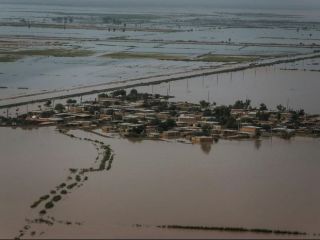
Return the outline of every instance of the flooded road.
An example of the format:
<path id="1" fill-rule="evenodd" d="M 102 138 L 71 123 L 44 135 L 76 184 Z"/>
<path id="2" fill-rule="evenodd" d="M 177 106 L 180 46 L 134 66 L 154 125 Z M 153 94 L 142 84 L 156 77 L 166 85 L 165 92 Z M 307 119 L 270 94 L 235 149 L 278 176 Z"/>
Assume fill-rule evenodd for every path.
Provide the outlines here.
<path id="1" fill-rule="evenodd" d="M 318 172 L 320 165 L 318 160 L 320 143 L 319 139 L 297 137 L 289 141 L 275 138 L 258 141 L 228 141 L 222 140 L 215 144 L 207 146 L 180 144 L 182 143 L 153 141 L 133 142 L 121 138 L 107 139 L 80 131 L 71 131 L 74 135 L 98 140 L 110 145 L 115 153 L 115 159 L 111 171 L 92 174 L 82 188 L 77 189 L 53 209 L 51 215 L 57 219 L 83 222 L 82 226 L 66 226 L 57 224 L 53 226 L 35 225 L 36 232 L 44 232 L 42 237 L 56 238 L 61 236 L 73 238 L 98 237 L 110 238 L 121 237 L 206 237 L 244 237 L 248 235 L 226 233 L 155 229 L 154 226 L 172 224 L 202 226 L 227 226 L 295 230 L 313 233 L 318 231 L 320 222 L 320 195 L 316 184 L 320 179 Z M 29 131 L 17 129 L 0 128 L 1 164 L 1 207 L 0 237 L 13 237 L 23 225 L 24 219 L 32 215 L 30 207 L 31 203 L 65 178 L 70 167 L 84 167 L 93 162 L 97 153 L 91 144 L 59 134 L 52 127 Z M 151 227 L 138 228 L 131 227 L 135 224 L 144 224 Z"/>

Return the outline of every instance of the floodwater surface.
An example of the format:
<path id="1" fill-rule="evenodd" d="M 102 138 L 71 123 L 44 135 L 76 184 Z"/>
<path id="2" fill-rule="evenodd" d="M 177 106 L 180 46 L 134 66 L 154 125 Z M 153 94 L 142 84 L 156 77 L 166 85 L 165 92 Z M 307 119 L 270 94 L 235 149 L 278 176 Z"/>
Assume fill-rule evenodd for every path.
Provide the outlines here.
<path id="1" fill-rule="evenodd" d="M 109 144 L 114 151 L 115 157 L 111 171 L 105 172 L 93 173 L 83 187 L 77 189 L 56 205 L 49 213 L 56 219 L 82 222 L 81 226 L 68 226 L 56 224 L 52 226 L 34 225 L 33 229 L 44 234 L 40 237 L 58 238 L 62 236 L 71 238 L 86 237 L 169 237 L 255 237 L 248 235 L 213 232 L 166 230 L 155 229 L 154 226 L 171 224 L 199 226 L 222 226 L 294 230 L 318 233 L 320 221 L 320 195 L 316 183 L 320 181 L 318 171 L 320 164 L 318 159 L 320 143 L 319 139 L 297 137 L 289 141 L 275 138 L 258 141 L 228 141 L 222 140 L 212 145 L 206 146 L 184 144 L 175 142 L 147 141 L 138 142 L 117 138 L 105 138 L 80 131 L 71 131 L 74 135 L 99 140 Z M 24 219 L 32 217 L 30 204 L 65 179 L 68 173 L 68 168 L 89 166 L 97 156 L 92 144 L 58 134 L 52 127 L 29 131 L 18 129 L 1 128 L 1 188 L 4 194 L 1 194 L 1 223 L 0 227 L 1 237 L 14 237 L 23 226 Z M 134 228 L 134 224 L 141 224 L 146 227 Z"/>
<path id="2" fill-rule="evenodd" d="M 185 101 L 199 103 L 202 99 L 211 103 L 215 102 L 218 105 L 229 105 L 240 99 L 240 100 L 251 99 L 253 106 L 258 106 L 263 102 L 272 109 L 276 109 L 276 106 L 280 104 L 289 108 L 296 110 L 303 109 L 308 113 L 320 114 L 320 106 L 316 103 L 320 101 L 319 92 L 320 86 L 318 65 L 313 65 L 318 63 L 319 59 L 301 61 L 296 63 L 281 64 L 269 67 L 264 67 L 229 73 L 194 78 L 155 85 L 146 86 L 137 88 L 138 92 L 147 92 L 157 94 L 174 96 L 173 101 Z"/>

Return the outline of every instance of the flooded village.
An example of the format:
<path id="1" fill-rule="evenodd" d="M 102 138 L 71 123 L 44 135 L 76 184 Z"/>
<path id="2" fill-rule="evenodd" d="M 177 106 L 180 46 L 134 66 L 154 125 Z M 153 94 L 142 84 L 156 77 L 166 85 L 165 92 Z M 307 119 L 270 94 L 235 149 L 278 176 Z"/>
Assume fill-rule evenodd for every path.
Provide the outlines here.
<path id="1" fill-rule="evenodd" d="M 279 136 L 288 139 L 294 135 L 314 137 L 320 137 L 320 114 L 306 114 L 303 109 L 299 110 L 292 110 L 278 104 L 276 111 L 269 109 L 263 102 L 257 107 L 253 107 L 250 100 L 239 100 L 229 106 L 217 106 L 216 103 L 211 104 L 202 99 L 199 104 L 184 102 L 169 102 L 170 96 L 163 96 L 156 94 L 140 93 L 134 88 L 128 92 L 124 89 L 100 94 L 94 100 L 77 103 L 75 99 L 68 99 L 65 104 L 59 103 L 54 105 L 53 101 L 47 101 L 43 110 L 40 104 L 39 109 L 20 115 L 17 108 L 17 116 L 13 118 L 0 117 L 0 126 L 29 128 L 36 127 L 55 125 L 62 131 L 75 128 L 93 131 L 100 130 L 108 135 L 117 133 L 127 138 L 164 139 L 181 139 L 191 143 L 212 143 L 220 138 L 233 139 L 253 138 Z"/>
<path id="2" fill-rule="evenodd" d="M 0 0 L 0 239 L 131 239 L 314 239 L 320 237 L 320 193 L 318 189 L 320 162 L 320 80 L 320 4 L 315 0 L 298 1 L 200 0 L 164 0 L 160 2 L 149 0 Z"/>

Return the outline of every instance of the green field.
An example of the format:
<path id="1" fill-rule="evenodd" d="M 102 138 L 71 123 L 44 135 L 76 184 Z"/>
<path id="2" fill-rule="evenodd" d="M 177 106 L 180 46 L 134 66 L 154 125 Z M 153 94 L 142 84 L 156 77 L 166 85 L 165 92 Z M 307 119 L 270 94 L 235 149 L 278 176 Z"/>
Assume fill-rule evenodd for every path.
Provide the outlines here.
<path id="1" fill-rule="evenodd" d="M 0 52 L 0 56 L 1 62 L 10 62 L 15 61 L 25 56 L 42 56 L 63 57 L 83 57 L 90 56 L 95 53 L 94 52 L 94 51 L 87 50 L 61 49 L 40 49 L 36 50 L 28 50 L 8 51 L 2 51 Z"/>
<path id="2" fill-rule="evenodd" d="M 257 56 L 237 56 L 225 55 L 221 55 L 208 54 L 200 56 L 197 59 L 197 61 L 210 62 L 225 62 L 223 63 L 235 62 L 237 63 L 255 61 L 259 59 L 259 57 Z"/>
<path id="3" fill-rule="evenodd" d="M 140 52 L 115 52 L 117 53 L 112 53 L 103 55 L 102 57 L 108 57 L 116 59 L 149 59 L 162 60 L 181 61 L 188 61 L 190 60 L 188 57 L 180 55 L 164 54 L 160 53 L 144 52 L 138 53 Z"/>
<path id="4" fill-rule="evenodd" d="M 116 52 L 114 53 L 106 54 L 101 57 L 108 57 L 116 59 L 152 59 L 157 60 L 180 61 L 186 61 L 209 62 L 221 62 L 225 63 L 234 62 L 239 63 L 244 62 L 248 62 L 257 60 L 260 58 L 257 56 L 238 56 L 224 55 L 220 55 L 208 54 L 199 56 L 195 58 L 189 57 L 189 56 L 169 54 L 158 53 L 148 52 Z"/>

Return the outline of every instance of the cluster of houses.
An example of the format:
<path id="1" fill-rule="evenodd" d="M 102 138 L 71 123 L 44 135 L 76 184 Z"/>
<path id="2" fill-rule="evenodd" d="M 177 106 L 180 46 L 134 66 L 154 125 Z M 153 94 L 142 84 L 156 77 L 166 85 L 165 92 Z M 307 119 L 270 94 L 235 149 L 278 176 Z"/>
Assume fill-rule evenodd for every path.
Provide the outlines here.
<path id="1" fill-rule="evenodd" d="M 105 94 L 99 95 L 96 100 L 82 103 L 71 102 L 54 108 L 49 107 L 43 110 L 32 111 L 26 114 L 16 117 L 21 120 L 16 122 L 3 118 L 0 121 L 0 125 L 35 125 L 39 126 L 56 125 L 63 128 L 78 128 L 95 129 L 99 128 L 106 133 L 116 133 L 126 137 L 140 137 L 158 139 L 162 138 L 167 139 L 185 139 L 194 143 L 211 143 L 219 138 L 237 139 L 240 138 L 252 138 L 262 136 L 279 135 L 285 137 L 289 137 L 294 134 L 298 134 L 320 136 L 320 115 L 307 115 L 303 112 L 288 111 L 284 109 L 271 111 L 265 108 L 254 108 L 247 106 L 243 107 L 227 106 L 219 106 L 211 105 L 203 101 L 199 104 L 184 102 L 173 102 L 169 101 L 168 97 L 148 94 L 139 94 L 135 91 L 135 97 L 128 95 L 109 96 Z"/>

